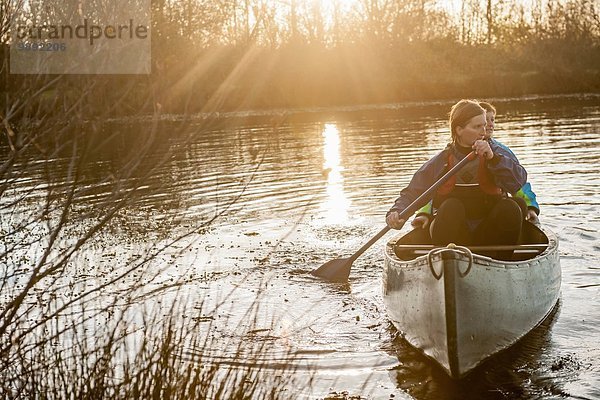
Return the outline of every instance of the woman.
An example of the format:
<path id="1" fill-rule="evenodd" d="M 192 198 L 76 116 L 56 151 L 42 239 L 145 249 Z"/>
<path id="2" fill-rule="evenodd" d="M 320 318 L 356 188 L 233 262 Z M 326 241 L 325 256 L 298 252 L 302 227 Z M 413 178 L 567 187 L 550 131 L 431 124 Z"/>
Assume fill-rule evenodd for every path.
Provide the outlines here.
<path id="1" fill-rule="evenodd" d="M 536 199 L 536 195 L 533 190 L 530 183 L 526 182 L 524 186 L 513 196 L 517 199 L 521 199 L 524 201 L 526 209 L 525 219 L 535 224 L 539 224 L 539 220 L 538 216 L 540 213 L 540 208 Z M 498 141 L 493 137 L 495 128 L 495 120 L 497 113 L 496 108 L 491 104 L 487 102 L 478 102 L 486 112 L 486 140 L 494 142 L 500 146 L 505 148 L 516 158 L 513 152 L 506 146 Z"/>
<path id="2" fill-rule="evenodd" d="M 399 213 L 430 187 L 449 169 L 473 150 L 479 156 L 465 166 L 436 191 L 432 205 L 438 211 L 429 227 L 433 243 L 437 245 L 446 245 L 450 242 L 465 245 L 501 244 L 517 244 L 523 219 L 519 204 L 507 197 L 507 193 L 515 193 L 526 183 L 527 177 L 526 171 L 505 148 L 485 140 L 486 117 L 485 110 L 474 100 L 461 100 L 452 107 L 449 119 L 452 141 L 445 149 L 428 161 L 416 172 L 408 186 L 402 190 L 400 196 L 387 214 L 386 219 L 388 226 L 394 229 L 401 229 L 406 221 L 399 218 Z M 422 214 L 416 218 L 425 218 Z"/>

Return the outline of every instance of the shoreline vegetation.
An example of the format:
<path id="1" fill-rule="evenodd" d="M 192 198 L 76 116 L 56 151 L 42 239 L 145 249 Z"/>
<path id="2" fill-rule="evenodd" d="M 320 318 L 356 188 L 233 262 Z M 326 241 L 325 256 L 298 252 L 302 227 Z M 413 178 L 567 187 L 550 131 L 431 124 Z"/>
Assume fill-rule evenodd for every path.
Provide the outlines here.
<path id="1" fill-rule="evenodd" d="M 241 317 L 229 322 L 230 306 L 227 300 L 236 290 L 207 290 L 210 285 L 218 283 L 220 274 L 204 271 L 204 260 L 186 260 L 188 253 L 211 226 L 235 207 L 261 164 L 251 165 L 248 178 L 231 198 L 190 220 L 167 201 L 158 218 L 151 209 L 144 211 L 143 200 L 163 183 L 154 179 L 157 170 L 177 156 L 168 139 L 158 134 L 157 124 L 146 123 L 132 136 L 114 124 L 111 129 L 96 121 L 88 121 L 75 103 L 71 117 L 60 120 L 51 115 L 30 129 L 4 131 L 0 151 L 6 157 L 0 166 L 0 398 L 91 399 L 198 399 L 280 399 L 295 398 L 290 389 L 296 385 L 294 375 L 297 365 L 293 348 L 286 347 L 285 338 L 273 337 L 267 340 L 251 335 L 258 327 L 271 333 L 277 322 L 258 318 L 264 307 L 258 294 Z M 279 366 L 274 374 L 270 355 L 277 346 L 284 347 L 277 353 Z M 246 339 L 240 340 L 227 334 L 228 326 Z M 131 213 L 149 217 L 138 222 L 127 216 Z M 158 152 L 153 166 L 149 168 L 145 160 Z M 183 126 L 177 133 L 191 135 Z M 197 129 L 211 129 L 208 122 Z"/>
<path id="2" fill-rule="evenodd" d="M 282 108 L 346 106 L 360 104 L 379 104 L 467 97 L 479 98 L 578 93 L 596 93 L 600 91 L 600 10 L 596 1 L 562 0 L 543 0 L 530 7 L 519 1 L 463 0 L 454 12 L 441 7 L 439 2 L 418 0 L 292 1 L 288 3 L 248 0 L 224 3 L 193 0 L 177 1 L 159 0 L 152 3 L 152 71 L 150 75 L 15 75 L 8 72 L 9 47 L 8 26 L 2 26 L 1 76 L 2 108 L 7 109 L 25 94 L 31 102 L 49 112 L 59 113 L 75 101 L 85 101 L 88 115 L 122 116 L 156 112 L 179 114 Z M 21 109 L 18 114 L 5 116 L 14 123 L 28 111 Z"/>

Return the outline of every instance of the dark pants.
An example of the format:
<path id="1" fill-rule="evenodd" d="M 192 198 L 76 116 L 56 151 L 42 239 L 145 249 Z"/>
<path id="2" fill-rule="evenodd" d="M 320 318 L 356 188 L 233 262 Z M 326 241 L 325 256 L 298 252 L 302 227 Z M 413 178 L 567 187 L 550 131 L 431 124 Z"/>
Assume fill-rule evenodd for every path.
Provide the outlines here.
<path id="1" fill-rule="evenodd" d="M 498 200 L 491 208 L 488 214 L 474 227 L 469 226 L 469 221 L 467 220 L 465 207 L 462 201 L 456 198 L 449 198 L 443 202 L 439 208 L 436 216 L 431 225 L 430 230 L 433 244 L 443 246 L 452 243 L 459 245 L 513 245 L 518 243 L 522 225 L 523 217 L 521 208 L 517 202 L 508 198 Z M 502 252 L 486 252 L 484 253 L 495 258 L 508 259 L 512 256 L 512 250 Z"/>

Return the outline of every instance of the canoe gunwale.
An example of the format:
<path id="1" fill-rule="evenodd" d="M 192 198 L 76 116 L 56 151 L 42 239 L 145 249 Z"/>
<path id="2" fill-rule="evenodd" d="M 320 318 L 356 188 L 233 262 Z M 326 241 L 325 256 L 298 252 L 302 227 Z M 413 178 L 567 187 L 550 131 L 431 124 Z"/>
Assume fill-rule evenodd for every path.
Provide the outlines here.
<path id="1" fill-rule="evenodd" d="M 531 266 L 527 264 L 536 261 L 556 251 L 558 246 L 558 240 L 555 234 L 551 231 L 538 228 L 544 234 L 548 241 L 546 249 L 527 260 L 500 260 L 484 255 L 469 251 L 472 255 L 473 259 L 473 264 L 482 266 L 507 269 L 522 268 L 527 268 Z M 403 268 L 420 268 L 424 263 L 428 263 L 428 258 L 431 252 L 421 255 L 410 260 L 405 260 L 398 258 L 394 250 L 394 246 L 400 238 L 396 237 L 388 241 L 385 248 L 385 256 L 395 263 Z M 455 247 L 468 249 L 468 246 L 460 246 L 450 245 L 445 247 L 441 246 L 432 250 L 445 249 L 452 250 L 451 246 Z M 470 256 L 466 255 L 457 250 L 454 254 L 462 259 L 468 260 Z"/>
<path id="2" fill-rule="evenodd" d="M 523 227 L 523 232 L 530 236 L 536 237 L 535 244 L 542 244 L 546 246 L 544 250 L 538 253 L 534 254 L 530 258 L 521 260 L 499 260 L 470 250 L 468 246 L 460 246 L 452 244 L 445 246 L 434 247 L 432 250 L 453 248 L 466 249 L 473 255 L 474 263 L 477 264 L 486 263 L 509 266 L 511 265 L 518 266 L 529 261 L 541 258 L 549 253 L 555 251 L 558 244 L 558 238 L 552 231 L 545 229 L 540 225 L 535 225 L 527 221 Z M 386 257 L 390 257 L 395 262 L 409 267 L 410 263 L 414 261 L 417 262 L 424 257 L 428 257 L 431 251 L 425 254 L 419 255 L 407 260 L 399 258 L 395 251 L 395 245 L 401 240 L 405 239 L 411 235 L 419 232 L 419 227 L 402 236 L 393 238 L 386 243 L 385 250 Z M 523 243 L 526 245 L 530 243 Z"/>

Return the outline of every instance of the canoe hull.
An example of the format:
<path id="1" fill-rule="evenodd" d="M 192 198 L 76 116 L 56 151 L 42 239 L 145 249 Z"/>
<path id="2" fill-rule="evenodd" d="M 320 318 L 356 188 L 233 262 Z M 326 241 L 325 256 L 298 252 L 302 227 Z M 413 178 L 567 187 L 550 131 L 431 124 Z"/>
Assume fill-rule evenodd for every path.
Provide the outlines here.
<path id="1" fill-rule="evenodd" d="M 529 260 L 514 262 L 500 261 L 473 253 L 471 264 L 470 255 L 458 250 L 445 250 L 437 256 L 420 256 L 413 260 L 405 261 L 396 257 L 392 245 L 386 246 L 385 265 L 383 276 L 384 301 L 391 321 L 408 342 L 441 365 L 452 378 L 461 378 L 488 357 L 512 345 L 544 320 L 557 302 L 560 290 L 561 274 L 558 253 L 558 242 L 551 232 L 548 236 L 548 247 L 544 252 Z"/>

